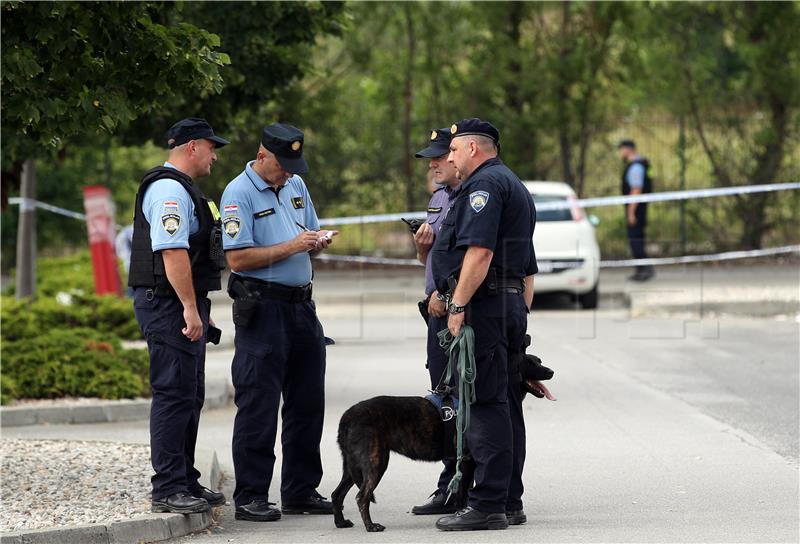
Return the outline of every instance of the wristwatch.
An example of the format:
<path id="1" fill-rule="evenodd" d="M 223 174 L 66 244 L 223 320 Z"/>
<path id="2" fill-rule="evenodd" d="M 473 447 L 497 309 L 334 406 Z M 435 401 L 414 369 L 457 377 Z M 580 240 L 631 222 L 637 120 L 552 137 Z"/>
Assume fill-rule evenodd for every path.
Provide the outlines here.
<path id="1" fill-rule="evenodd" d="M 465 311 L 466 306 L 462 306 L 456 305 L 457 304 L 451 302 L 448 306 L 448 313 L 451 315 L 462 313 Z"/>

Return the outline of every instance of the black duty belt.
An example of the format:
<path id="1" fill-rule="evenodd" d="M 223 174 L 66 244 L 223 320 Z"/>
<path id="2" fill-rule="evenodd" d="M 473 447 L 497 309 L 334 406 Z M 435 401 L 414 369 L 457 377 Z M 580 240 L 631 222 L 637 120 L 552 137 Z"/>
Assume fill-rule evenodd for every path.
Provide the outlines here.
<path id="1" fill-rule="evenodd" d="M 179 298 L 176 292 L 170 287 L 164 287 L 156 286 L 158 287 L 148 288 L 145 290 L 147 300 L 152 300 L 156 297 L 166 297 Z M 201 298 L 206 298 L 208 294 L 208 291 L 195 291 L 196 297 Z"/>
<path id="2" fill-rule="evenodd" d="M 294 287 L 252 278 L 243 278 L 239 280 L 244 285 L 248 291 L 254 292 L 265 298 L 295 303 L 306 301 L 312 299 L 312 284 L 309 283 L 303 286 Z"/>

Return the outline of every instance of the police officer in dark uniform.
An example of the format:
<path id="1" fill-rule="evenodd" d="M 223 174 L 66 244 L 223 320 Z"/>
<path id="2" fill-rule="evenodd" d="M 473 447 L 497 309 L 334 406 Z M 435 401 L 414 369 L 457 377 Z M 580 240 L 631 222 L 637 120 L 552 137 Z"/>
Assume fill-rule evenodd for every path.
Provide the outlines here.
<path id="1" fill-rule="evenodd" d="M 307 187 L 299 175 L 308 169 L 303 157 L 304 135 L 292 125 L 274 124 L 263 128 L 261 143 L 255 160 L 248 163 L 243 172 L 229 183 L 222 196 L 224 243 L 227 258 L 232 270 L 228 291 L 234 299 L 235 346 L 232 374 L 237 412 L 234 425 L 232 449 L 236 483 L 234 494 L 236 520 L 276 521 L 284 514 L 332 514 L 332 505 L 316 491 L 322 476 L 320 449 L 325 401 L 324 388 L 326 362 L 325 339 L 312 299 L 312 269 L 310 257 L 328 247 L 337 231 L 322 231 Z M 274 448 L 281 397 L 283 463 L 281 474 L 281 511 L 267 501 L 275 459 Z"/>
<path id="2" fill-rule="evenodd" d="M 532 198 L 519 179 L 497 156 L 499 132 L 489 123 L 474 118 L 460 121 L 451 127 L 452 138 L 448 160 L 454 164 L 462 179 L 461 189 L 432 248 L 433 274 L 437 289 L 448 294 L 448 329 L 456 337 L 466 322 L 475 330 L 476 400 L 471 409 L 471 420 L 467 435 L 467 445 L 476 463 L 475 484 L 469 493 L 468 508 L 437 520 L 436 527 L 442 530 L 505 529 L 510 522 L 507 516 L 509 489 L 514 465 L 513 452 L 514 433 L 508 399 L 508 353 L 524 351 L 527 311 L 523 295 L 527 278 L 536 272 L 532 238 L 535 221 L 535 209 Z"/>
<path id="3" fill-rule="evenodd" d="M 228 141 L 215 135 L 210 125 L 204 119 L 188 118 L 173 125 L 168 133 L 169 159 L 164 165 L 152 169 L 144 175 L 136 199 L 129 279 L 129 286 L 133 288 L 135 316 L 148 342 L 152 399 L 150 420 L 151 458 L 155 474 L 152 478 L 152 512 L 190 513 L 205 511 L 211 506 L 226 503 L 223 495 L 203 487 L 197 482 L 200 474 L 194 466 L 194 455 L 200 414 L 204 401 L 204 383 L 205 345 L 210 316 L 210 303 L 207 292 L 221 289 L 220 274 L 225 265 L 222 249 L 220 215 L 213 202 L 206 199 L 194 180 L 209 175 L 216 156 L 215 149 L 227 145 Z"/>
<path id="4" fill-rule="evenodd" d="M 627 139 L 620 141 L 618 148 L 619 153 L 625 164 L 621 182 L 621 191 L 623 195 L 635 195 L 648 193 L 652 192 L 652 181 L 650 175 L 650 165 L 648 160 L 637 153 L 634 140 Z M 631 252 L 634 259 L 647 259 L 646 248 L 647 203 L 639 203 L 633 202 L 625 205 L 627 231 Z M 633 281 L 647 281 L 655 275 L 653 265 L 641 266 L 636 267 L 635 274 L 628 278 Z"/>

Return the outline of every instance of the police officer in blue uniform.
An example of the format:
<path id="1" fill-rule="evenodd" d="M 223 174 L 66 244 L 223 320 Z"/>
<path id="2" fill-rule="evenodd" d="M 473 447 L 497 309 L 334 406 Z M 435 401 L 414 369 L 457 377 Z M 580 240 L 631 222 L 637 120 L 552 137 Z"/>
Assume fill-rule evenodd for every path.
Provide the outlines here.
<path id="1" fill-rule="evenodd" d="M 223 495 L 203 487 L 198 483 L 200 473 L 194 466 L 194 454 L 200 414 L 204 401 L 204 372 L 206 335 L 209 327 L 210 303 L 207 292 L 221 289 L 220 271 L 226 266 L 222 249 L 220 217 L 214 202 L 206 199 L 194 180 L 208 176 L 217 157 L 215 150 L 230 142 L 215 135 L 210 125 L 201 118 L 188 118 L 173 125 L 168 133 L 169 159 L 164 165 L 152 169 L 144 175 L 136 198 L 129 278 L 129 285 L 134 291 L 134 314 L 148 342 L 152 399 L 150 420 L 151 458 L 155 474 L 152 478 L 152 512 L 198 513 L 226 502 Z"/>
<path id="2" fill-rule="evenodd" d="M 431 263 L 431 248 L 441 228 L 442 220 L 447 214 L 459 191 L 460 180 L 453 164 L 447 162 L 451 137 L 450 128 L 432 130 L 428 146 L 416 153 L 415 157 L 429 159 L 429 168 L 432 174 L 432 180 L 439 186 L 434 192 L 428 204 L 426 222 L 422 224 L 415 234 L 414 239 L 418 259 L 425 265 L 425 292 L 427 303 L 428 325 L 427 346 L 427 362 L 432 390 L 439 385 L 448 362 L 445 351 L 439 346 L 438 332 L 447 327 L 447 312 L 444 294 L 439 292 L 434 284 Z M 435 490 L 425 503 L 412 507 L 411 514 L 420 515 L 445 514 L 455 512 L 457 508 L 454 500 L 447 502 L 447 487 L 455 472 L 455 458 L 446 458 Z"/>
<path id="3" fill-rule="evenodd" d="M 467 435 L 467 445 L 476 463 L 475 484 L 470 492 L 467 508 L 437 521 L 436 526 L 442 530 L 504 529 L 508 527 L 509 488 L 514 467 L 514 435 L 508 397 L 508 354 L 524 350 L 527 310 L 523 295 L 527 278 L 537 272 L 532 238 L 535 221 L 535 209 L 532 198 L 519 179 L 497 156 L 499 132 L 489 123 L 474 118 L 460 121 L 451 127 L 452 138 L 448 160 L 454 164 L 462 180 L 461 188 L 432 248 L 433 279 L 438 290 L 448 295 L 448 329 L 456 337 L 466 322 L 475 330 L 476 400 L 471 409 L 471 420 Z"/>
<path id="4" fill-rule="evenodd" d="M 621 182 L 621 191 L 623 195 L 634 195 L 650 193 L 652 189 L 652 182 L 649 171 L 650 167 L 649 161 L 637 153 L 634 140 L 621 140 L 618 146 L 619 153 L 625 164 Z M 647 203 L 633 203 L 625 204 L 627 233 L 631 252 L 634 259 L 647 259 L 646 246 Z M 642 282 L 649 280 L 656 274 L 652 265 L 646 266 L 639 265 L 629 280 Z"/>
<path id="5" fill-rule="evenodd" d="M 321 231 L 313 203 L 303 179 L 297 174 L 308 172 L 303 156 L 304 136 L 300 130 L 288 124 L 272 124 L 263 129 L 261 145 L 254 161 L 249 162 L 243 172 L 229 183 L 222 196 L 222 218 L 226 256 L 232 270 L 228 290 L 234 301 L 235 345 L 232 374 L 237 409 L 232 444 L 236 484 L 234 495 L 236 519 L 254 521 L 276 521 L 284 514 L 332 514 L 331 503 L 316 493 L 322 474 L 319 444 L 323 426 L 326 356 L 324 335 L 311 298 L 312 267 L 310 257 L 328 247 L 337 231 Z M 281 474 L 281 511 L 267 501 L 275 461 L 274 446 L 281 397 L 283 464 Z"/>

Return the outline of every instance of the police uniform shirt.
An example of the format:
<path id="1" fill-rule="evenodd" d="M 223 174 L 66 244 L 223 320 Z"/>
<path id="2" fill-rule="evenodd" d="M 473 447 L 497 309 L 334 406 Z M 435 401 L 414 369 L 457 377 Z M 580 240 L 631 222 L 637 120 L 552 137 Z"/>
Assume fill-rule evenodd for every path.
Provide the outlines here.
<path id="1" fill-rule="evenodd" d="M 276 245 L 294 238 L 305 229 L 319 231 L 319 221 L 304 181 L 297 175 L 292 176 L 283 187 L 273 189 L 253 170 L 251 161 L 242 173 L 231 181 L 223 193 L 222 200 L 223 245 L 225 250 Z M 290 286 L 300 286 L 308 284 L 313 276 L 309 252 L 300 252 L 264 268 L 234 272 L 240 275 Z"/>
<path id="2" fill-rule="evenodd" d="M 434 281 L 439 289 L 447 291 L 447 278 L 451 275 L 458 276 L 466 250 L 471 245 L 493 250 L 492 266 L 505 278 L 523 278 L 538 272 L 532 240 L 535 223 L 535 207 L 531 196 L 517 176 L 497 158 L 492 158 L 480 165 L 461 186 L 459 193 L 434 245 L 433 269 Z"/>
<path id="3" fill-rule="evenodd" d="M 426 222 L 431 225 L 434 235 L 434 242 L 438 236 L 442 226 L 442 218 L 445 217 L 457 193 L 457 189 L 454 190 L 447 186 L 442 186 L 434 192 L 428 204 L 427 215 Z M 425 276 L 426 280 L 425 291 L 426 296 L 431 295 L 436 288 L 433 279 L 433 275 L 431 263 L 432 253 L 430 250 L 427 256 L 425 267 Z"/>
<path id="4" fill-rule="evenodd" d="M 645 168 L 643 164 L 637 162 L 631 165 L 626 174 L 626 181 L 631 188 L 643 189 L 645 178 Z M 634 161 L 641 160 L 641 156 L 637 155 L 634 159 Z"/>
<path id="5" fill-rule="evenodd" d="M 195 213 L 195 207 L 189 194 L 178 181 L 166 178 L 157 180 L 150 184 L 146 190 L 142 205 L 143 211 L 150 225 L 150 235 L 152 248 L 154 252 L 166 249 L 189 248 L 189 236 L 199 230 L 199 221 Z M 178 170 L 171 162 L 165 162 L 164 166 Z"/>

